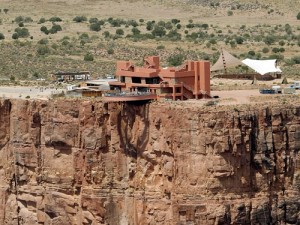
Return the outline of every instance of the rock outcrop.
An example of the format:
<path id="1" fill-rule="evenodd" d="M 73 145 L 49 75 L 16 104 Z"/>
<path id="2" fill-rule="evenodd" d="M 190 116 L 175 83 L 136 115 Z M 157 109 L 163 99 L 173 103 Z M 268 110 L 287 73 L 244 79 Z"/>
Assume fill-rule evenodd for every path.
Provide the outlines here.
<path id="1" fill-rule="evenodd" d="M 62 225 L 66 224 L 144 225 L 205 224 L 209 225 L 224 224 L 300 224 L 300 164 L 299 160 L 300 138 L 300 106 L 249 107 L 241 108 L 215 106 L 205 107 L 188 106 L 178 103 L 153 103 L 149 104 L 105 103 L 95 100 L 55 100 L 49 101 L 27 100 L 0 100 L 0 224 L 13 225 L 30 224 L 43 224 Z"/>

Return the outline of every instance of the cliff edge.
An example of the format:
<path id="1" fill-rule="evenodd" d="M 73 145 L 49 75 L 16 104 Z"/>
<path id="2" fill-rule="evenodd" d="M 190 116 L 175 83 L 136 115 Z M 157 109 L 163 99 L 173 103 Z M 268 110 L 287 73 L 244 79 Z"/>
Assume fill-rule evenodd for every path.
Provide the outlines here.
<path id="1" fill-rule="evenodd" d="M 232 107 L 213 106 L 209 107 L 185 107 L 179 103 L 151 103 L 147 104 L 105 103 L 95 100 L 0 100 L 0 224 L 12 225 L 29 224 L 50 224 L 54 225 L 75 224 L 132 225 L 143 224 L 151 225 L 198 224 L 300 224 L 300 164 L 299 160 L 300 138 L 300 106 L 284 105 L 271 107 L 267 106 L 256 107 L 250 106 L 244 110 Z"/>

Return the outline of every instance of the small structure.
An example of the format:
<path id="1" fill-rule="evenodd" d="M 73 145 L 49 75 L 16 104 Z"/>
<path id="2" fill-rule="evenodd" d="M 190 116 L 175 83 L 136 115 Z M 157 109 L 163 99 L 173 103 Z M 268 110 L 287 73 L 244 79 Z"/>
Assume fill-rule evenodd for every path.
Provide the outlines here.
<path id="1" fill-rule="evenodd" d="M 153 56 L 144 58 L 144 67 L 136 67 L 131 61 L 121 61 L 117 62 L 116 76 L 118 81 L 109 82 L 110 89 L 119 91 L 121 93 L 137 93 L 137 97 L 141 98 L 145 97 L 148 98 L 163 99 L 179 100 L 194 99 L 206 98 L 210 97 L 210 63 L 207 61 L 188 61 L 183 65 L 179 67 L 170 67 L 164 68 L 160 67 L 160 60 L 158 56 Z M 120 93 L 119 100 L 123 99 Z"/>
<path id="2" fill-rule="evenodd" d="M 272 80 L 275 78 L 281 78 L 282 71 L 280 69 L 277 65 L 277 61 L 275 59 L 269 60 L 258 60 L 246 59 L 242 61 L 233 56 L 228 52 L 221 48 L 221 53 L 216 63 L 211 67 L 210 71 L 213 72 L 225 71 L 221 74 L 219 73 L 212 76 L 217 78 L 238 79 L 243 79 Z M 238 66 L 241 65 L 245 65 L 255 71 L 251 73 L 228 73 L 227 70 L 229 68 Z"/>
<path id="3" fill-rule="evenodd" d="M 88 71 L 72 72 L 60 72 L 62 71 L 52 74 L 52 77 L 56 78 L 54 79 L 61 82 L 64 81 L 72 81 L 89 80 L 91 75 L 92 74 Z"/>
<path id="4" fill-rule="evenodd" d="M 103 91 L 101 90 L 93 89 L 85 87 L 77 87 L 77 88 L 70 90 L 67 91 L 67 96 L 76 97 L 102 97 L 103 93 Z"/>

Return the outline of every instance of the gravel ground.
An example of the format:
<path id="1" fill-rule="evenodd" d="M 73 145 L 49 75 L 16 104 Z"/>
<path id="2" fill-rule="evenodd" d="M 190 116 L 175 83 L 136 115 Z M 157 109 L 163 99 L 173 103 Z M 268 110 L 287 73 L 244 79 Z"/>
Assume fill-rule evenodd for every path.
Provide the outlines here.
<path id="1" fill-rule="evenodd" d="M 3 98 L 11 98 L 16 99 L 14 98 L 23 99 L 28 98 L 28 95 L 30 98 L 39 99 L 47 99 L 54 93 L 58 93 L 62 91 L 66 91 L 64 89 L 60 89 L 43 87 L 35 87 L 25 86 L 27 87 L 21 86 L 0 86 L 0 97 Z"/>

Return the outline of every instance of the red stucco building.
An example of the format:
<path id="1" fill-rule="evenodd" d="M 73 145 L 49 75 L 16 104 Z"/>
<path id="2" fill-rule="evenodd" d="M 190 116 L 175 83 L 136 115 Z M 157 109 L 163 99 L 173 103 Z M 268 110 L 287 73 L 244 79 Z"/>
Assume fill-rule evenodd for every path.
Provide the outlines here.
<path id="1" fill-rule="evenodd" d="M 119 81 L 108 82 L 112 90 L 118 90 L 129 93 L 149 93 L 157 99 L 165 98 L 164 99 L 180 100 L 206 98 L 210 97 L 210 62 L 206 61 L 188 61 L 183 65 L 179 67 L 172 67 L 162 68 L 160 65 L 160 60 L 158 56 L 153 56 L 144 58 L 144 67 L 136 67 L 129 61 L 118 61 L 117 63 L 116 76 Z"/>

